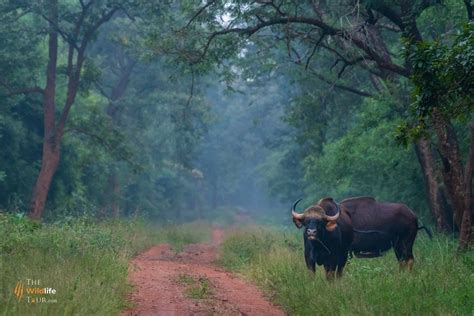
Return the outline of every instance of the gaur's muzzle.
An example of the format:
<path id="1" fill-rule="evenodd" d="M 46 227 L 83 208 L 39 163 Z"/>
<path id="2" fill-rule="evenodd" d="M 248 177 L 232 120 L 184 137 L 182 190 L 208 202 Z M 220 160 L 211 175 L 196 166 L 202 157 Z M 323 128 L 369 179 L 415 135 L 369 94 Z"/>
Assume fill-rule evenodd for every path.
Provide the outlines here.
<path id="1" fill-rule="evenodd" d="M 308 239 L 311 240 L 316 240 L 317 238 L 317 230 L 315 229 L 309 229 L 309 227 L 306 231 Z"/>

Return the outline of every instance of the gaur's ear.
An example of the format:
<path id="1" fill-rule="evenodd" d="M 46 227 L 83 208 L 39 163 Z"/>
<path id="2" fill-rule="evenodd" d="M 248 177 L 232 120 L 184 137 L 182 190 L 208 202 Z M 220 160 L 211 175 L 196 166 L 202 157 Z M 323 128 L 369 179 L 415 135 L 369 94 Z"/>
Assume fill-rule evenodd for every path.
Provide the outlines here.
<path id="1" fill-rule="evenodd" d="M 293 216 L 293 221 L 296 227 L 299 229 L 303 226 L 303 222 L 301 220 L 297 219 L 296 220 Z"/>
<path id="2" fill-rule="evenodd" d="M 334 231 L 337 227 L 337 225 L 336 221 L 328 221 L 326 224 L 326 230 L 330 231 L 330 232 Z"/>

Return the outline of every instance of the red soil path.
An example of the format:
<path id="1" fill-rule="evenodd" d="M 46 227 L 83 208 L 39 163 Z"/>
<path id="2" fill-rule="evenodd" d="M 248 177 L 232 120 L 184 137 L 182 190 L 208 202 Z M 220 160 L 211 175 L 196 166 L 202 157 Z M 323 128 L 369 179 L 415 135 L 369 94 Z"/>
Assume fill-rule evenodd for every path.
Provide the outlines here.
<path id="1" fill-rule="evenodd" d="M 122 315 L 218 315 L 284 315 L 286 314 L 266 300 L 262 294 L 256 287 L 213 264 L 216 258 L 216 247 L 223 238 L 225 232 L 221 229 L 215 228 L 212 233 L 212 244 L 189 244 L 180 254 L 175 254 L 167 243 L 155 246 L 133 259 L 130 281 L 136 288 L 130 299 L 138 306 L 124 312 Z M 190 276 L 195 279 L 204 278 L 209 281 L 211 290 L 208 297 L 201 299 L 188 298 L 185 292 L 189 286 L 180 281 L 181 276 Z"/>

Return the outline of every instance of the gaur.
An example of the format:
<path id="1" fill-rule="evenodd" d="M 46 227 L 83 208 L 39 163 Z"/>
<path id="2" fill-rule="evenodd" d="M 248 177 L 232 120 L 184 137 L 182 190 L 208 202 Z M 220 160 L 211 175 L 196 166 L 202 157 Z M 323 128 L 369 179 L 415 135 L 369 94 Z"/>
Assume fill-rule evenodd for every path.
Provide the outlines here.
<path id="1" fill-rule="evenodd" d="M 425 229 L 431 238 L 431 234 L 426 227 L 418 226 L 417 216 L 406 205 L 398 203 L 380 203 L 370 196 L 346 199 L 337 204 L 332 198 L 323 198 L 316 204 L 307 208 L 303 213 L 297 213 L 295 209 L 299 201 L 295 202 L 292 208 L 293 221 L 298 228 L 304 227 L 304 254 L 307 267 L 314 272 L 316 264 L 324 266 L 328 279 L 333 278 L 335 274 L 341 276 L 349 254 L 353 253 L 356 257 L 376 257 L 393 247 L 397 258 L 402 268 L 406 266 L 411 270 L 414 260 L 412 249 L 418 229 Z"/>

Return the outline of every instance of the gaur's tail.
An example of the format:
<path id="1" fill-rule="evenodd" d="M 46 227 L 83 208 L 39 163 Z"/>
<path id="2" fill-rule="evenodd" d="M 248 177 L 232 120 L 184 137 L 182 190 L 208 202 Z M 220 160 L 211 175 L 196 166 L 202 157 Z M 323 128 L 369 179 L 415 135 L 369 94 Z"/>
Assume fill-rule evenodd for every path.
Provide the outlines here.
<path id="1" fill-rule="evenodd" d="M 429 237 L 431 240 L 432 238 L 432 234 L 431 232 L 427 227 L 423 226 L 419 226 L 417 229 L 419 230 L 424 229 Z"/>

